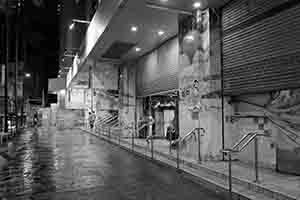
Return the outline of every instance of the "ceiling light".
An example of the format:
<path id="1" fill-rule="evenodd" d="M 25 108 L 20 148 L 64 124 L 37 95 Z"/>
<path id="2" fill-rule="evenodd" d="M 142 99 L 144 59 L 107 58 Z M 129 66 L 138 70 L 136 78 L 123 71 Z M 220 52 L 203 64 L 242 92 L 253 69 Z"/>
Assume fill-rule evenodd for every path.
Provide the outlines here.
<path id="1" fill-rule="evenodd" d="M 136 26 L 132 26 L 131 29 L 132 32 L 137 32 L 138 31 L 138 27 Z"/>
<path id="2" fill-rule="evenodd" d="M 136 52 L 140 52 L 141 50 L 141 48 L 137 47 L 135 49 Z"/>
<path id="3" fill-rule="evenodd" d="M 72 23 L 69 27 L 69 30 L 72 30 L 74 28 L 75 24 L 76 23 Z"/>
<path id="4" fill-rule="evenodd" d="M 196 10 L 197 9 L 201 7 L 201 2 L 194 2 L 193 6 Z"/>
<path id="5" fill-rule="evenodd" d="M 29 73 L 25 73 L 25 77 L 28 78 L 32 77 L 31 76 L 31 74 Z"/>
<path id="6" fill-rule="evenodd" d="M 161 36 L 165 34 L 166 33 L 162 30 L 159 30 L 158 33 L 159 36 Z"/>

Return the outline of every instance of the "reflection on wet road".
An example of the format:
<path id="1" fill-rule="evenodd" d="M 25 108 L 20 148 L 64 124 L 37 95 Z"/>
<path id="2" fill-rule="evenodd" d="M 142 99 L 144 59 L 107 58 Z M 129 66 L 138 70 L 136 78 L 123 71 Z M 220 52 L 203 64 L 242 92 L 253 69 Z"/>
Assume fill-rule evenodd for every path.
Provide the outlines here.
<path id="1" fill-rule="evenodd" d="M 174 170 L 159 166 L 148 161 L 138 157 L 115 146 L 85 133 L 77 129 L 60 131 L 53 129 L 40 129 L 38 130 L 29 130 L 19 136 L 16 142 L 18 146 L 25 146 L 19 153 L 18 151 L 17 159 L 14 163 L 10 163 L 9 169 L 4 171 L 0 172 L 0 184 L 1 192 L 8 199 L 40 199 L 55 200 L 59 199 L 64 200 L 89 199 L 118 200 L 153 200 L 182 199 L 191 200 L 196 199 L 213 200 L 218 199 L 217 197 L 193 183 L 180 177 Z"/>

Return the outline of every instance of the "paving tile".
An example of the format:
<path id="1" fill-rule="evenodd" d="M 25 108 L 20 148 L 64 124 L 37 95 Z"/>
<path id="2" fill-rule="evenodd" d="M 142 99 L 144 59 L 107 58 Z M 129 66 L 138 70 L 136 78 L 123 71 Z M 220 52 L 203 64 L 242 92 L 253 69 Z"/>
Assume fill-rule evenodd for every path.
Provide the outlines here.
<path id="1" fill-rule="evenodd" d="M 7 182 L 3 183 L 4 191 L 0 194 L 8 199 L 19 200 L 23 199 L 54 200 L 90 200 L 94 199 L 113 200 L 131 200 L 135 199 L 152 200 L 161 200 L 192 199 L 218 200 L 222 198 L 193 182 L 184 178 L 174 170 L 159 165 L 137 156 L 114 145 L 76 129 L 60 131 L 52 128 L 48 130 L 44 129 L 32 130 L 27 130 L 16 139 L 16 145 L 20 146 L 24 145 L 24 148 L 19 152 L 15 163 L 10 166 L 11 170 L 6 173 L 0 173 L 0 180 L 8 174 L 8 178 Z M 130 143 L 126 143 L 127 147 L 131 147 Z M 144 152 L 145 148 L 140 150 Z"/>

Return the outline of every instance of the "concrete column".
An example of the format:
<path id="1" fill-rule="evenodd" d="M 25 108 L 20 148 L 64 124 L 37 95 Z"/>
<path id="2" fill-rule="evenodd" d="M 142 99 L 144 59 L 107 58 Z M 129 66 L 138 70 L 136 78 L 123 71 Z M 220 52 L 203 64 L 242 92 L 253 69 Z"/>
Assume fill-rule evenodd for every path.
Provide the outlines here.
<path id="1" fill-rule="evenodd" d="M 179 63 L 179 86 L 180 90 L 179 115 L 179 127 L 181 136 L 183 136 L 189 132 L 192 128 L 203 128 L 206 130 L 206 134 L 201 137 L 201 151 L 202 157 L 216 157 L 220 155 L 221 144 L 222 140 L 221 101 L 220 95 L 218 93 L 220 90 L 220 63 L 219 61 L 220 51 L 216 51 L 217 38 L 215 36 L 215 31 L 216 21 L 211 14 L 210 10 L 206 10 L 202 11 L 198 10 L 194 12 L 194 16 L 179 16 L 179 44 L 180 48 Z M 198 145 L 196 144 L 190 144 L 190 150 L 197 158 Z"/>

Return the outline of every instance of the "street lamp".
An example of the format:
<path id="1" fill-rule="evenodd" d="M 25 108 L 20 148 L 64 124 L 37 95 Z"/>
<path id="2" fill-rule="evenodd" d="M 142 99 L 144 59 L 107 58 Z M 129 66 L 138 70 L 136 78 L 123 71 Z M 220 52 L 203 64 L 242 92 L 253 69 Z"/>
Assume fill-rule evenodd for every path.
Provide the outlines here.
<path id="1" fill-rule="evenodd" d="M 85 20 L 73 19 L 72 18 L 72 22 L 69 27 L 69 30 L 73 30 L 75 26 L 76 23 L 86 24 L 90 24 L 90 21 Z"/>

